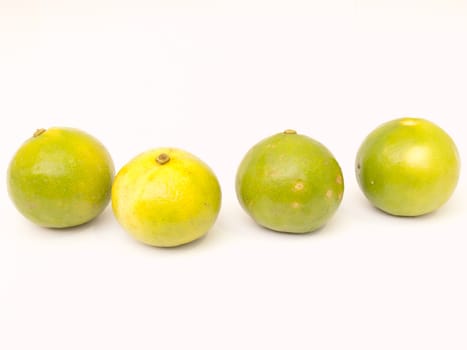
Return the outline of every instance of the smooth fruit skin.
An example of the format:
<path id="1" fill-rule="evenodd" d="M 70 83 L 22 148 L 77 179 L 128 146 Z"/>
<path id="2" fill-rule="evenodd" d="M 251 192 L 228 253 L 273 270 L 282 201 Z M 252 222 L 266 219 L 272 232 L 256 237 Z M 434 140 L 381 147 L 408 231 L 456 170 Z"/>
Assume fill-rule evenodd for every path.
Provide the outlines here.
<path id="1" fill-rule="evenodd" d="M 272 230 L 293 233 L 304 233 L 313 231 L 323 226 L 335 212 L 339 206 L 343 196 L 344 186 L 342 173 L 339 165 L 329 150 L 323 145 L 309 137 L 297 134 L 294 130 L 286 130 L 285 132 L 271 136 L 261 141 L 250 149 L 241 162 L 237 172 L 236 181 L 236 191 L 239 202 L 248 214 L 259 224 Z"/>
<path id="2" fill-rule="evenodd" d="M 459 177 L 460 167 L 460 161 L 458 151 L 451 137 L 438 126 L 427 120 L 415 118 L 403 118 L 390 121 L 380 126 L 368 135 L 359 149 L 356 159 L 356 174 L 358 182 L 364 194 L 374 206 L 390 214 L 398 216 L 417 216 L 429 213 L 439 208 L 449 199 L 455 188 Z"/>
<path id="3" fill-rule="evenodd" d="M 97 139 L 82 131 L 72 128 L 54 127 L 46 130 L 40 129 L 20 147 L 9 164 L 7 175 L 7 183 L 9 195 L 19 212 L 31 221 L 43 227 L 56 228 L 64 228 L 78 225 L 88 222 L 100 214 L 109 203 L 114 170 L 114 166 L 111 157 L 105 148 Z"/>
<path id="4" fill-rule="evenodd" d="M 121 225 L 136 239 L 146 244 L 161 247 L 171 247 L 181 245 L 197 239 L 205 235 L 215 222 L 221 206 L 221 190 L 218 180 L 210 168 L 198 158 L 188 152 L 174 148 L 158 148 L 143 153 L 137 156 L 124 166 L 117 174 L 112 190 L 112 205 L 115 216 Z M 165 163 L 158 162 L 163 158 Z"/>

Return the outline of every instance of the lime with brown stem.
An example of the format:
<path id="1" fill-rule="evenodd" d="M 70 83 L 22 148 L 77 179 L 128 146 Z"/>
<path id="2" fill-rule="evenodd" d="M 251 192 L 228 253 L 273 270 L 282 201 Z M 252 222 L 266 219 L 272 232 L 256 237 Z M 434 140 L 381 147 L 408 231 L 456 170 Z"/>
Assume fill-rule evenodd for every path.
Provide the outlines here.
<path id="1" fill-rule="evenodd" d="M 17 151 L 10 163 L 7 175 L 7 182 L 9 195 L 19 212 L 32 222 L 41 226 L 53 228 L 64 228 L 78 225 L 88 222 L 100 214 L 109 203 L 112 183 L 114 174 L 114 166 L 110 155 L 102 143 L 92 136 L 78 129 L 59 127 L 54 127 L 47 129 L 39 129 Z"/>
<path id="2" fill-rule="evenodd" d="M 193 241 L 203 236 L 208 232 L 215 222 L 221 206 L 221 191 L 219 183 L 213 171 L 200 159 L 188 152 L 175 148 L 157 148 L 145 152 L 137 156 L 127 163 L 117 174 L 112 190 L 112 205 L 114 213 L 119 223 L 132 237 L 145 244 L 161 247 L 172 247 L 182 245 Z"/>

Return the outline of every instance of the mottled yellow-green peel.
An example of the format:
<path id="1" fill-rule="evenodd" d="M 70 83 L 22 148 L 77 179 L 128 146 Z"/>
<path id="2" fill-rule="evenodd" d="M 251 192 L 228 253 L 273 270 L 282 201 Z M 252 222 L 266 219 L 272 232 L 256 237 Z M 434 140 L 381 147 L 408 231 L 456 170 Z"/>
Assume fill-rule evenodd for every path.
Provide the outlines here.
<path id="1" fill-rule="evenodd" d="M 159 148 L 142 153 L 125 165 L 117 174 L 112 191 L 112 205 L 115 216 L 121 225 L 135 238 L 145 244 L 162 247 L 169 247 L 181 245 L 197 239 L 206 234 L 216 220 L 221 204 L 221 193 L 220 186 L 216 177 L 210 168 L 202 161 L 188 152 L 174 148 Z"/>

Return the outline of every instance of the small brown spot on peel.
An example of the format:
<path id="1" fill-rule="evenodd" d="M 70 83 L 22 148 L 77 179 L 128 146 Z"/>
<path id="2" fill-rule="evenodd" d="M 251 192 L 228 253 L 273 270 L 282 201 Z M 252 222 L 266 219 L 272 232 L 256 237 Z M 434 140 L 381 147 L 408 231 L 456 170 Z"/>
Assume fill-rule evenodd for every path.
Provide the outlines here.
<path id="1" fill-rule="evenodd" d="M 337 175 L 336 179 L 336 183 L 340 185 L 342 184 L 342 177 L 341 175 Z"/>
<path id="2" fill-rule="evenodd" d="M 326 193 L 326 197 L 329 199 L 332 197 L 333 193 L 333 192 L 330 188 Z"/>
<path id="3" fill-rule="evenodd" d="M 297 181 L 294 186 L 294 191 L 301 191 L 304 187 L 304 183 L 301 181 Z"/>

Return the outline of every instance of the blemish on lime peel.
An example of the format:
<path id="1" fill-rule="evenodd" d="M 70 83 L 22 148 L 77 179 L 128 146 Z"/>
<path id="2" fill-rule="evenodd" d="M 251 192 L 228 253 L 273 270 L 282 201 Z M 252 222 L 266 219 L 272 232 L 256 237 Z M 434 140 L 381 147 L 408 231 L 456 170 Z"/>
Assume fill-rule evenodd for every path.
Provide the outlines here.
<path id="1" fill-rule="evenodd" d="M 301 181 L 297 181 L 294 186 L 294 190 L 297 191 L 301 191 L 304 187 L 304 183 Z"/>
<path id="2" fill-rule="evenodd" d="M 337 175 L 336 179 L 336 183 L 341 185 L 343 183 L 343 179 L 342 176 L 338 175 Z"/>

